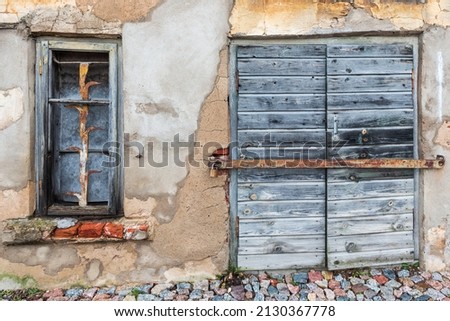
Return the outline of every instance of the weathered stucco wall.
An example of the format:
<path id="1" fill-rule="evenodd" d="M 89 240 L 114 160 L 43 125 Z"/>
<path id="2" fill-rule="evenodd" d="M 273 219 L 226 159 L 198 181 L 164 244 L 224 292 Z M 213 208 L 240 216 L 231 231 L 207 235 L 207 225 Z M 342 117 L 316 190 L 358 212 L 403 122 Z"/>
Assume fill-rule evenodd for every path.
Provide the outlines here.
<path id="1" fill-rule="evenodd" d="M 34 208 L 34 188 L 32 183 L 34 44 L 23 30 L 35 35 L 48 34 L 122 37 L 123 74 L 124 131 L 127 135 L 125 147 L 124 204 L 125 217 L 151 223 L 154 233 L 152 241 L 109 243 L 0 246 L 0 282 L 4 273 L 32 276 L 43 287 L 66 286 L 77 284 L 98 285 L 188 279 L 215 275 L 225 269 L 228 261 L 228 206 L 226 197 L 227 177 L 210 178 L 204 165 L 191 162 L 183 166 L 175 162 L 173 144 L 178 139 L 182 146 L 176 156 L 178 162 L 205 160 L 207 146 L 227 145 L 229 141 L 227 32 L 237 37 L 344 35 L 361 34 L 400 35 L 404 32 L 417 34 L 421 45 L 419 90 L 420 138 L 421 157 L 432 157 L 440 153 L 450 159 L 450 97 L 446 89 L 450 77 L 450 34 L 445 28 L 450 24 L 450 0 L 428 0 L 426 4 L 414 5 L 389 1 L 355 0 L 353 4 L 316 0 L 235 0 L 198 0 L 49 0 L 43 1 L 21 0 L 0 0 L 0 27 L 17 28 L 22 31 L 0 29 L 0 59 L 3 74 L 0 79 L 0 220 L 32 215 Z M 450 170 L 448 166 L 442 171 L 425 171 L 421 177 L 421 261 L 424 268 L 431 270 L 450 269 L 450 202 L 446 194 Z M 164 160 L 164 144 L 168 144 L 167 166 L 153 165 Z M 143 146 L 143 154 L 139 155 L 137 146 Z"/>
<path id="2" fill-rule="evenodd" d="M 29 216 L 34 211 L 34 202 L 31 178 L 32 173 L 31 166 L 33 160 L 31 141 L 34 127 L 32 122 L 33 114 L 33 83 L 34 74 L 33 70 L 34 58 L 32 42 L 28 41 L 20 34 L 14 30 L 2 30 L 0 34 L 0 63 L 2 67 L 2 74 L 0 78 L 0 152 L 0 209 L 2 219 Z"/>
<path id="3" fill-rule="evenodd" d="M 310 35 L 332 33 L 350 33 L 368 31 L 400 31 L 417 30 L 431 25 L 444 26 L 450 25 L 450 0 L 428 0 L 426 4 L 414 4 L 391 0 L 354 0 L 353 4 L 342 2 L 334 2 L 330 0 L 307 0 L 303 1 L 289 0 L 236 0 L 230 20 L 232 26 L 230 31 L 234 35 L 254 36 L 259 35 Z"/>
<path id="4" fill-rule="evenodd" d="M 179 165 L 188 160 L 189 148 L 173 148 L 172 144 L 178 140 L 185 143 L 197 132 L 196 139 L 200 144 L 196 150 L 196 160 L 201 162 L 203 158 L 201 145 L 218 138 L 223 143 L 228 142 L 227 117 L 227 77 L 226 73 L 227 55 L 218 55 L 227 42 L 228 18 L 231 7 L 231 1 L 172 1 L 161 4 L 152 14 L 151 20 L 147 22 L 126 24 L 123 31 L 125 131 L 130 136 L 130 142 L 125 146 L 128 165 L 125 169 L 125 216 L 132 216 L 138 213 L 155 217 L 159 223 L 151 249 L 159 256 L 184 265 L 164 272 L 167 278 L 181 277 L 184 267 L 194 271 L 197 264 L 199 273 L 216 272 L 226 266 L 227 208 L 224 191 L 225 179 L 208 180 L 208 172 L 203 163 Z M 217 117 L 203 121 L 199 111 L 206 98 L 206 103 L 201 113 L 210 113 L 212 108 Z M 142 261 L 148 262 L 148 268 L 153 270 L 155 263 L 151 253 L 147 253 Z M 159 162 L 166 158 L 168 163 L 162 166 L 152 165 L 150 161 Z M 143 146 L 143 155 L 138 157 L 137 143 Z M 165 158 L 164 144 L 168 145 L 167 153 Z M 140 247 L 143 254 L 150 250 Z"/>
<path id="5" fill-rule="evenodd" d="M 125 162 L 124 203 L 125 218 L 149 223 L 154 230 L 152 241 L 113 243 L 0 246 L 0 274 L 30 275 L 45 287 L 79 284 L 99 285 L 212 277 L 226 269 L 228 258 L 228 207 L 225 190 L 227 176 L 209 179 L 209 172 L 203 162 L 207 157 L 203 147 L 212 141 L 225 145 L 229 142 L 228 115 L 227 35 L 229 30 L 228 19 L 233 1 L 190 0 L 142 1 L 133 2 L 131 11 L 129 1 L 117 1 L 118 8 L 122 6 L 127 10 L 103 10 L 106 1 L 79 1 L 50 1 L 44 5 L 23 2 L 8 6 L 10 12 L 22 17 L 21 29 L 40 34 L 49 32 L 118 35 L 122 35 L 123 68 L 124 131 L 130 139 L 125 148 L 128 158 Z M 1 89 L 8 89 L 12 98 L 6 113 L 0 121 L 0 128 L 14 126 L 25 108 L 33 108 L 32 100 L 17 103 L 20 98 L 32 91 L 26 88 L 16 89 L 16 85 L 2 84 Z M 32 209 L 20 207 L 12 212 L 13 205 L 22 203 L 24 196 L 18 192 L 15 198 L 8 189 L 0 194 L 6 201 L 0 203 L 1 220 L 32 214 Z M 176 136 L 180 142 L 196 141 L 196 149 L 180 147 L 175 161 L 173 143 Z M 1 171 L 5 178 L 20 181 L 22 188 L 30 179 L 30 174 L 10 175 L 11 171 Z M 161 166 L 149 165 L 149 159 L 159 163 L 163 152 L 162 143 L 169 144 L 168 164 Z M 5 166 L 31 169 L 30 156 L 30 145 L 27 150 L 19 150 L 27 159 L 27 164 L 13 162 Z M 32 139 L 29 134 L 33 117 L 28 113 L 26 126 L 28 145 Z M 17 31 L 0 31 L 0 35 L 22 39 Z M 137 148 L 132 147 L 139 143 L 145 148 L 143 158 L 136 158 Z M 35 64 L 24 59 L 19 62 L 26 68 Z M 28 74 L 25 69 L 20 76 L 34 78 L 34 73 Z M 0 57 L 7 59 L 7 47 Z M 33 47 L 31 41 L 21 40 L 28 46 Z M 1 150 L 17 150 L 8 145 Z M 179 165 L 189 159 L 197 161 Z M 153 144 L 153 149 L 149 151 L 149 144 Z M 11 51 L 21 51 L 14 47 Z"/>
<path id="6" fill-rule="evenodd" d="M 450 95 L 448 89 L 450 82 L 450 33 L 447 29 L 431 28 L 423 35 L 421 76 L 421 97 L 420 101 L 421 109 L 421 146 L 423 155 L 443 155 L 448 159 L 450 155 Z M 422 259 L 426 268 L 430 270 L 441 270 L 450 268 L 450 201 L 447 195 L 450 185 L 449 181 L 450 169 L 447 165 L 442 171 L 424 171 L 423 176 L 423 182 L 422 186 L 423 194 L 423 214 L 422 218 L 423 244 Z"/>
<path id="7" fill-rule="evenodd" d="M 232 36 L 293 36 L 340 35 L 365 34 L 388 36 L 394 34 L 400 35 L 405 32 L 417 34 L 421 44 L 418 112 L 419 112 L 420 157 L 433 157 L 440 154 L 450 158 L 450 116 L 448 87 L 450 80 L 450 57 L 449 34 L 446 28 L 450 23 L 450 0 L 428 0 L 426 4 L 414 4 L 391 1 L 381 1 L 355 0 L 353 4 L 328 1 L 260 0 L 236 0 L 230 19 Z M 442 270 L 450 268 L 450 200 L 447 196 L 449 172 L 448 165 L 445 169 L 438 171 L 422 171 L 422 177 L 420 194 L 420 225 L 421 263 L 423 268 L 430 270 Z"/>

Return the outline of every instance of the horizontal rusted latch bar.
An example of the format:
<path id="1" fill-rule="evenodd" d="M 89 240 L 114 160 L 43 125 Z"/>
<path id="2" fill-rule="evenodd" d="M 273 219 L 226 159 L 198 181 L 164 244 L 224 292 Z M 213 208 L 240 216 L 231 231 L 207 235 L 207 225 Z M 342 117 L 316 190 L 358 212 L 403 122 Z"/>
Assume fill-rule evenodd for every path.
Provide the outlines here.
<path id="1" fill-rule="evenodd" d="M 225 169 L 253 168 L 316 168 L 320 169 L 331 168 L 371 168 L 375 169 L 380 168 L 405 169 L 440 169 L 444 167 L 445 163 L 445 158 L 439 154 L 435 159 L 389 159 L 385 158 L 379 159 L 335 159 L 331 160 L 323 159 L 316 159 L 312 160 L 302 159 L 258 159 L 226 160 L 218 158 L 210 158 L 210 167 L 212 170 Z"/>

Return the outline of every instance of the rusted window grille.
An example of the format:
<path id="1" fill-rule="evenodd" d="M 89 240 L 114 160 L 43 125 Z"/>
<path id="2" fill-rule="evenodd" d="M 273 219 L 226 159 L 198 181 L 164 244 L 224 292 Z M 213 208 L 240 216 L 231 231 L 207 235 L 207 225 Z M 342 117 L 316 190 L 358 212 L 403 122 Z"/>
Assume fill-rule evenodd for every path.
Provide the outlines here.
<path id="1" fill-rule="evenodd" d="M 37 85 L 36 90 L 37 104 L 36 127 L 36 177 L 38 189 L 37 198 L 37 214 L 75 215 L 98 214 L 117 214 L 120 208 L 119 186 L 120 166 L 111 162 L 110 148 L 118 139 L 117 124 L 118 102 L 118 71 L 118 43 L 110 42 L 96 42 L 47 40 L 43 39 L 37 42 Z"/>

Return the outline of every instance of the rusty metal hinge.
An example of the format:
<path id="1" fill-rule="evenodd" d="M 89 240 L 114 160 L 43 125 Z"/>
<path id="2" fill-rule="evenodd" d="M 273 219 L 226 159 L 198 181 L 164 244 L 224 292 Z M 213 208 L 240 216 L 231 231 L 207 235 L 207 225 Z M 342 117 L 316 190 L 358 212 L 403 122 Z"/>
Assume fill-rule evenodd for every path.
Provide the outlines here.
<path id="1" fill-rule="evenodd" d="M 334 160 L 320 159 L 311 160 L 303 159 L 257 159 L 229 160 L 211 156 L 209 164 L 211 171 L 221 169 L 256 168 L 315 168 L 319 169 L 332 168 L 370 168 L 375 169 L 379 168 L 406 169 L 439 169 L 443 168 L 445 164 L 445 160 L 444 156 L 439 155 L 434 159 L 389 159 L 385 158 L 379 159 L 332 159 Z"/>

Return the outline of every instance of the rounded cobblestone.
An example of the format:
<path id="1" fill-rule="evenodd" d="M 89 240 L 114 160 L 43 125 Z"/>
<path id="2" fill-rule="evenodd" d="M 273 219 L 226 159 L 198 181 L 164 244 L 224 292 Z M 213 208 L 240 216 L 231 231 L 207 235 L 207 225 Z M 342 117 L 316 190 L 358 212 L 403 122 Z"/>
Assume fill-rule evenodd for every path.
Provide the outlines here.
<path id="1" fill-rule="evenodd" d="M 174 301 L 273 301 L 319 301 L 323 300 L 334 301 L 380 301 L 384 300 L 415 301 L 439 301 L 450 300 L 450 273 L 437 273 L 421 272 L 414 269 L 408 270 L 404 268 L 391 269 L 347 270 L 334 272 L 322 271 L 297 272 L 287 275 L 260 273 L 258 275 L 252 274 L 227 275 L 221 279 L 209 280 L 201 280 L 194 283 L 187 282 L 154 284 L 150 283 L 134 286 L 124 286 L 99 288 L 95 287 L 86 289 L 79 288 L 47 290 L 26 298 L 26 290 L 19 290 L 15 295 L 9 291 L 0 291 L 0 300 L 16 300 L 75 301 Z"/>

